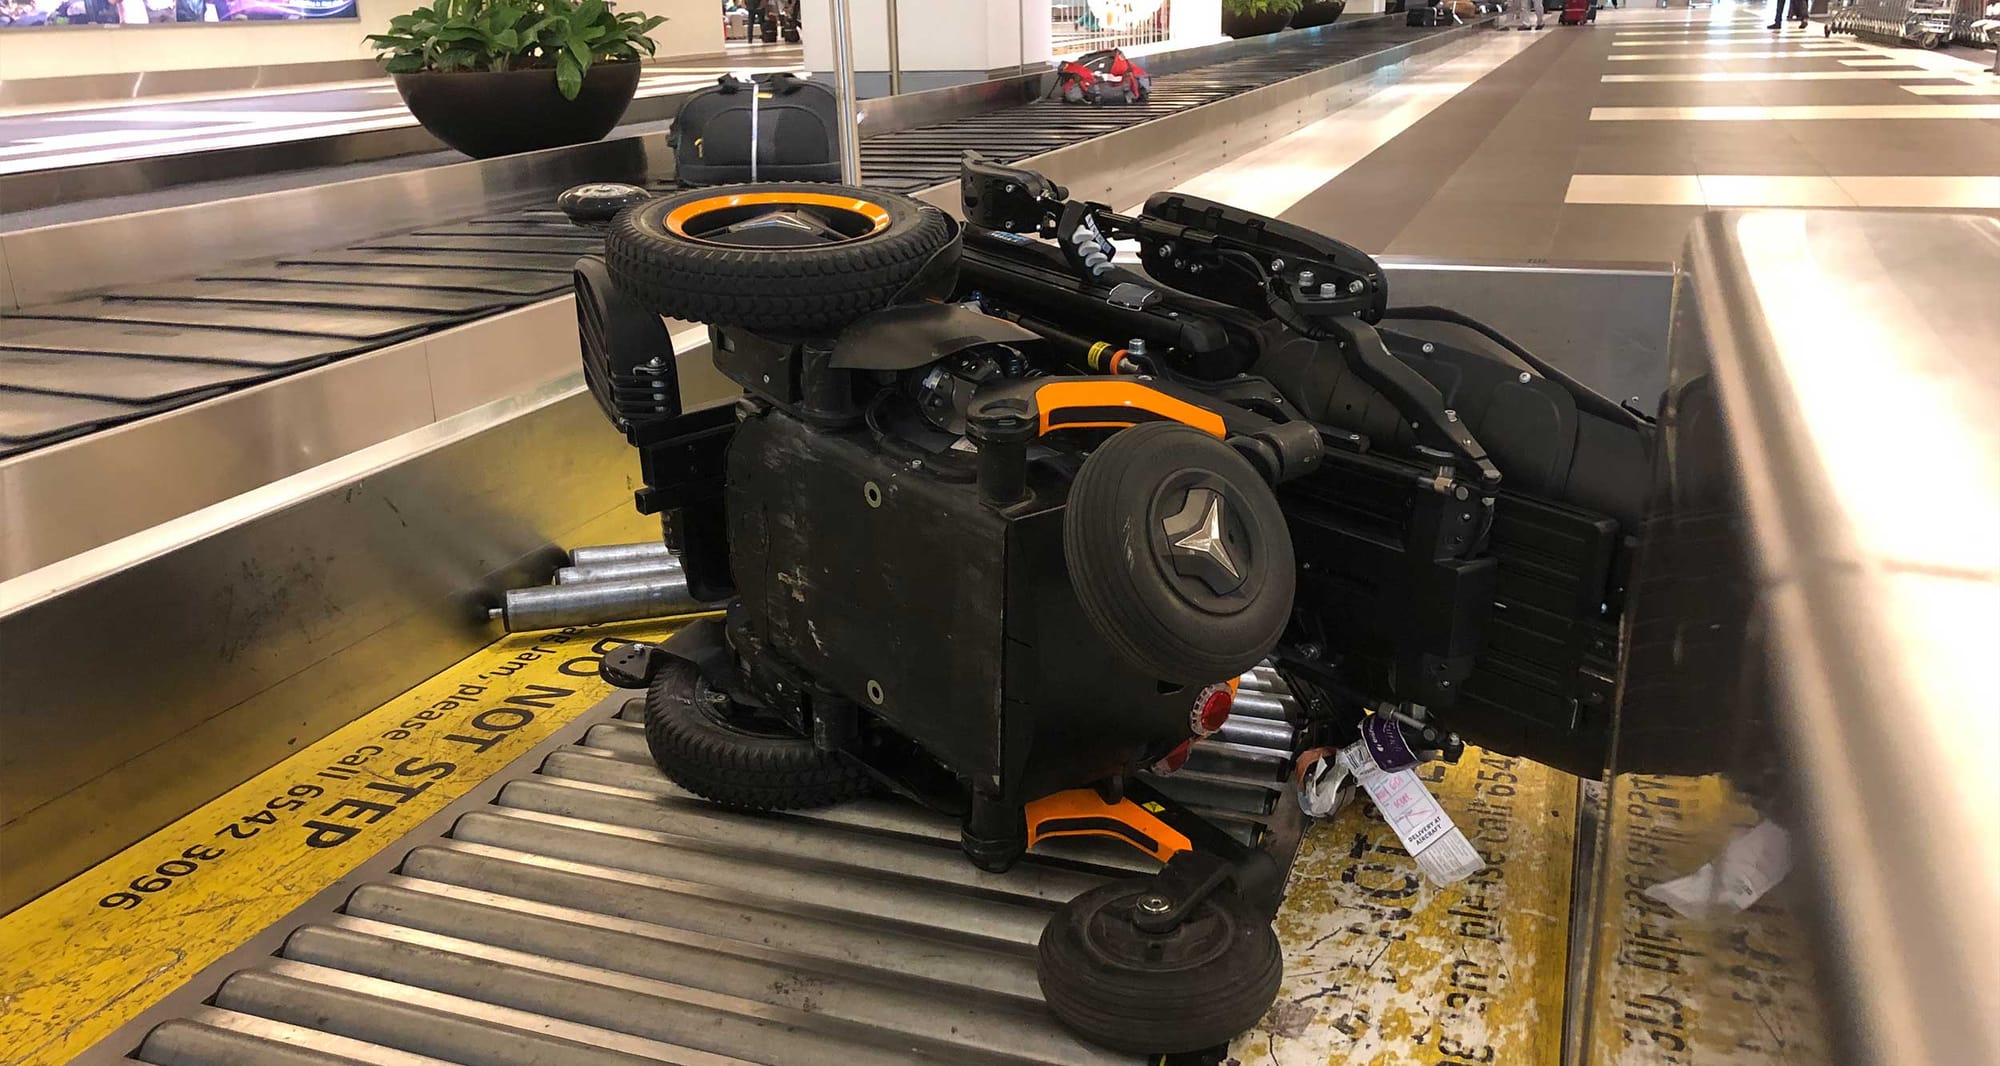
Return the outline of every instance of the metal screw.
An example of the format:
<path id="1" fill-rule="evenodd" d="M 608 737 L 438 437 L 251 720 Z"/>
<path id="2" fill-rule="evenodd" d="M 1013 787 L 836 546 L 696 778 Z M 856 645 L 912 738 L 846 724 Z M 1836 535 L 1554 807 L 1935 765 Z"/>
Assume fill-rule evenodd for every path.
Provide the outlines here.
<path id="1" fill-rule="evenodd" d="M 1308 270 L 1300 271 L 1298 278 L 1298 285 L 1303 289 L 1310 289 L 1315 283 L 1316 279 L 1315 272 Z"/>
<path id="2" fill-rule="evenodd" d="M 762 377 L 762 381 L 767 384 L 771 382 L 771 378 L 769 374 L 763 374 Z"/>
<path id="3" fill-rule="evenodd" d="M 1430 342 L 1424 342 L 1421 347 L 1421 351 L 1427 354 L 1434 352 L 1435 348 L 1434 344 Z"/>
<path id="4" fill-rule="evenodd" d="M 1463 501 L 1469 498 L 1469 491 L 1465 486 L 1461 485 L 1456 488 L 1455 493 L 1455 498 L 1459 500 Z"/>
<path id="5" fill-rule="evenodd" d="M 1322 298 L 1333 298 L 1337 293 L 1337 287 L 1332 283 L 1323 283 L 1319 286 L 1318 295 Z"/>
<path id="6" fill-rule="evenodd" d="M 1005 185 L 1004 190 L 1008 193 L 1012 193 L 1016 191 L 1016 186 L 1012 183 Z"/>
<path id="7" fill-rule="evenodd" d="M 880 487 L 873 480 L 864 484 L 864 499 L 870 508 L 880 508 L 883 499 Z"/>
<path id="8" fill-rule="evenodd" d="M 1530 383 L 1531 379 L 1530 373 L 1523 371 L 1518 376 L 1518 381 L 1522 384 L 1526 384 Z"/>
<path id="9" fill-rule="evenodd" d="M 1445 413 L 1448 422 L 1456 423 L 1458 420 L 1458 416 L 1456 411 L 1448 408 Z"/>
<path id="10" fill-rule="evenodd" d="M 1280 258 L 1274 258 L 1270 264 L 1270 269 L 1274 272 L 1278 272 L 1283 270 L 1286 262 Z"/>
<path id="11" fill-rule="evenodd" d="M 1175 247 L 1172 242 L 1165 242 L 1160 245 L 1156 253 L 1162 257 L 1171 257 L 1175 251 Z"/>
<path id="12" fill-rule="evenodd" d="M 1141 897 L 1137 902 L 1138 909 L 1146 914 L 1159 915 L 1168 912 L 1171 908 L 1171 903 L 1166 897 L 1156 894 Z"/>
<path id="13" fill-rule="evenodd" d="M 1349 293 L 1354 294 L 1359 294 L 1366 288 L 1365 283 L 1361 280 L 1357 279 L 1350 282 L 1348 289 Z"/>
<path id="14" fill-rule="evenodd" d="M 885 696 L 883 688 L 877 680 L 869 679 L 866 683 L 866 693 L 871 702 L 878 705 L 883 704 Z"/>

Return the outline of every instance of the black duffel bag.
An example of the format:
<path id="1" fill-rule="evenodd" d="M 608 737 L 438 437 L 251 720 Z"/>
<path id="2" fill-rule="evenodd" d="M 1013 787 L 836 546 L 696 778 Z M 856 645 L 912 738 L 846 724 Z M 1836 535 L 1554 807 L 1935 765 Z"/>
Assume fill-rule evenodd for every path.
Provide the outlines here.
<path id="1" fill-rule="evenodd" d="M 668 139 L 675 153 L 678 178 L 683 185 L 705 185 L 761 181 L 802 181 L 837 182 L 840 178 L 838 147 L 839 112 L 836 95 L 825 86 L 784 73 L 757 76 L 748 83 L 725 74 L 715 86 L 692 95 L 682 104 Z"/>

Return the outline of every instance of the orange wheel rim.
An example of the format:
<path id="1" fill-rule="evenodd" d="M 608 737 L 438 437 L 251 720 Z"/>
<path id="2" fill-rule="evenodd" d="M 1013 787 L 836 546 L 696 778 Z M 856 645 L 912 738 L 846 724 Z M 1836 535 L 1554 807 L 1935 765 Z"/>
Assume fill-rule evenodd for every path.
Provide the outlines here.
<path id="1" fill-rule="evenodd" d="M 706 234 L 712 232 L 700 225 L 701 220 L 719 215 L 732 218 L 754 217 L 763 209 L 805 208 L 825 219 L 842 234 L 842 241 L 861 239 L 886 230 L 891 220 L 887 208 L 866 199 L 829 193 L 794 191 L 762 191 L 719 194 L 694 200 L 676 207 L 666 215 L 663 225 L 670 233 L 691 241 L 724 244 L 729 243 L 711 240 Z"/>

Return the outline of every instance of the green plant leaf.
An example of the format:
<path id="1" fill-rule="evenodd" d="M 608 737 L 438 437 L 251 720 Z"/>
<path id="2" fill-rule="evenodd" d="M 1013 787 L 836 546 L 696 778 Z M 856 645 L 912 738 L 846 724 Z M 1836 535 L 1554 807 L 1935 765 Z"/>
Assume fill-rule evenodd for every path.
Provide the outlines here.
<path id="1" fill-rule="evenodd" d="M 565 52 L 557 59 L 557 82 L 559 91 L 565 99 L 574 100 L 579 94 L 583 79 L 583 69 L 569 53 Z"/>
<path id="2" fill-rule="evenodd" d="M 384 68 L 390 74 L 413 73 L 424 70 L 426 65 L 422 57 L 415 54 L 403 54 L 390 57 L 384 62 Z"/>

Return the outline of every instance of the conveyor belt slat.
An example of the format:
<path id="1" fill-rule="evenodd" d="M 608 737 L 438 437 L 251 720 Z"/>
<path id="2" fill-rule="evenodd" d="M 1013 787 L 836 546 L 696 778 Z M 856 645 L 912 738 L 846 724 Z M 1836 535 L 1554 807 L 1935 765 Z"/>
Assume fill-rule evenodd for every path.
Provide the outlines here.
<path id="1" fill-rule="evenodd" d="M 70 396 L 72 389 L 88 388 L 93 398 L 129 403 L 158 403 L 274 377 L 272 370 L 220 364 L 162 360 L 105 355 L 84 355 L 0 348 L 0 387 Z"/>
<path id="2" fill-rule="evenodd" d="M 276 265 L 262 267 L 224 268 L 204 275 L 198 280 L 252 282 L 293 281 L 338 283 L 359 286 L 390 287 L 480 292 L 522 297 L 547 297 L 567 289 L 572 281 L 568 273 L 461 269 L 376 268 L 294 265 Z"/>
<path id="3" fill-rule="evenodd" d="M 344 307 L 328 308 L 288 307 L 280 311 L 267 304 L 244 302 L 195 302 L 172 300 L 98 298 L 63 304 L 39 306 L 34 310 L 37 317 L 98 321 L 114 317 L 122 322 L 169 325 L 205 326 L 355 338 L 391 344 L 397 335 L 417 331 L 440 320 L 435 314 Z"/>

